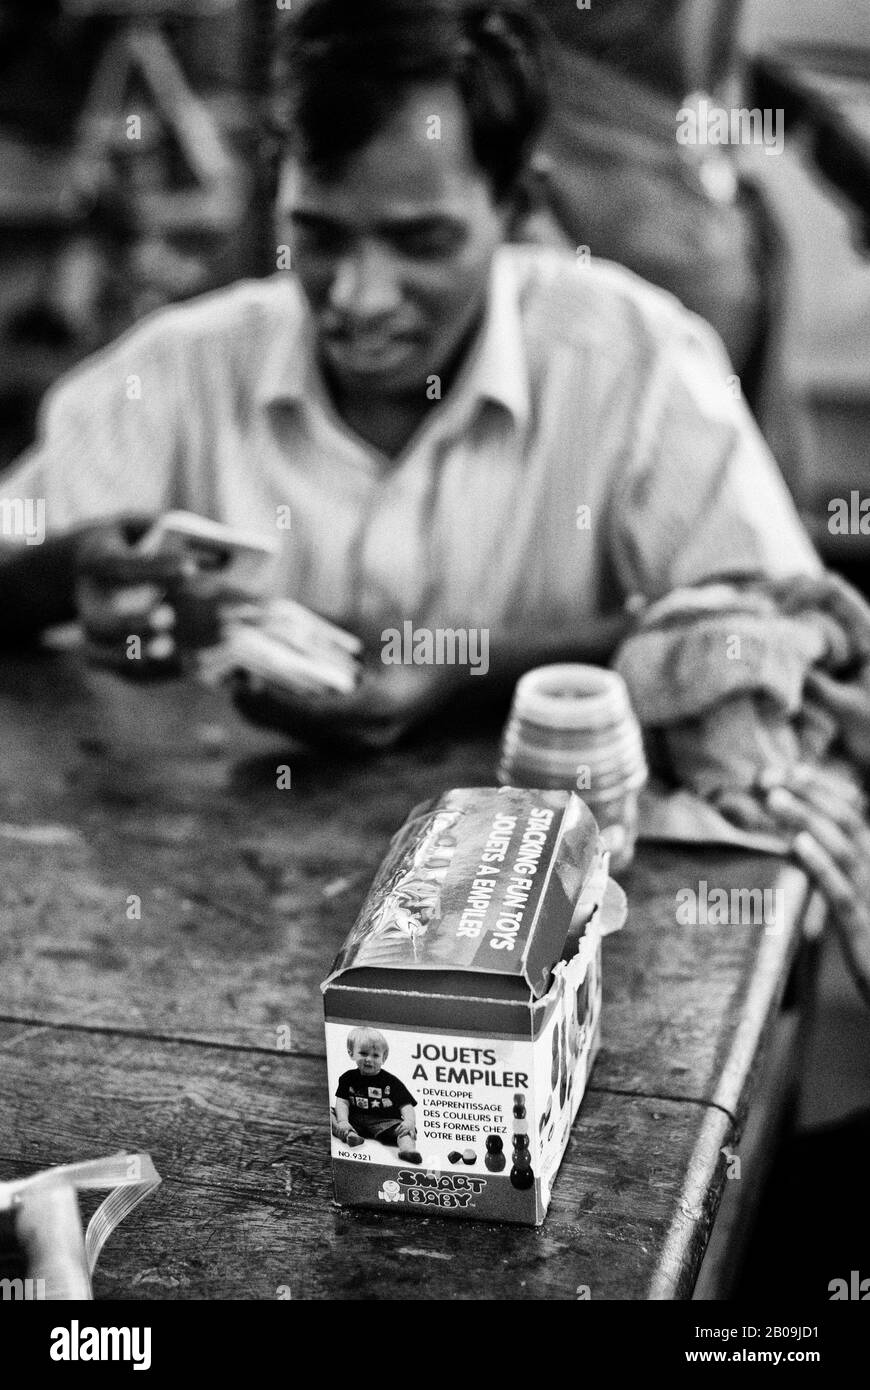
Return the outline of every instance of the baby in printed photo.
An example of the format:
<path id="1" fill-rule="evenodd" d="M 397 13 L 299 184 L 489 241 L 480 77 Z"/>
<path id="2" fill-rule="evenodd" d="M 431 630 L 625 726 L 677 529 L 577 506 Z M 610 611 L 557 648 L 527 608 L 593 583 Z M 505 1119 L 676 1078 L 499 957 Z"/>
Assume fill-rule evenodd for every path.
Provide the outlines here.
<path id="1" fill-rule="evenodd" d="M 416 1146 L 415 1100 L 403 1082 L 382 1068 L 390 1050 L 384 1034 L 370 1027 L 358 1026 L 348 1031 L 347 1050 L 355 1066 L 341 1075 L 336 1089 L 331 1132 L 349 1147 L 356 1147 L 371 1139 L 396 1147 L 403 1162 L 418 1164 L 423 1160 Z"/>

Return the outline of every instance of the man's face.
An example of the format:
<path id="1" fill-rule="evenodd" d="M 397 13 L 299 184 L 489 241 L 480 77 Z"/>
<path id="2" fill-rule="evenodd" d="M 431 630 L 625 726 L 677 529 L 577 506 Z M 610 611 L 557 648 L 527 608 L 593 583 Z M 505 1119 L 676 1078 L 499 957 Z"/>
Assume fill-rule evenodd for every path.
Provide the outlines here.
<path id="1" fill-rule="evenodd" d="M 314 316 L 320 353 L 340 390 L 353 395 L 400 396 L 426 392 L 428 376 L 442 374 L 482 309 L 492 255 L 504 233 L 506 213 L 495 204 L 487 179 L 471 153 L 465 109 L 459 93 L 449 84 L 413 87 L 389 121 L 333 180 L 323 180 L 291 156 L 283 171 L 278 208 L 280 238 L 291 246 L 292 263 Z"/>

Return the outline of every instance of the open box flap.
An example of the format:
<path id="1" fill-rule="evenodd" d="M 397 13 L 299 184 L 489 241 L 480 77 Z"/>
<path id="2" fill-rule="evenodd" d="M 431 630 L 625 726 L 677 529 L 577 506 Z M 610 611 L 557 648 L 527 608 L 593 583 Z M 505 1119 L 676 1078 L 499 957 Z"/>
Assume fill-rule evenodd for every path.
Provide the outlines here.
<path id="1" fill-rule="evenodd" d="M 627 917 L 627 897 L 620 885 L 613 880 L 608 878 L 603 898 L 599 910 L 599 929 L 602 937 L 609 935 L 623 927 Z"/>
<path id="2" fill-rule="evenodd" d="M 588 901 L 587 921 L 596 906 L 583 891 L 591 881 L 599 886 L 598 899 L 602 901 L 607 882 L 606 859 L 595 822 L 586 805 L 570 792 L 503 787 L 455 789 L 417 808 L 395 837 L 355 923 L 323 988 L 344 972 L 364 968 L 419 973 L 452 971 L 512 977 L 523 980 L 536 997 L 546 990 L 552 969 L 577 921 L 579 900 Z M 546 893 L 546 911 L 540 911 Z"/>

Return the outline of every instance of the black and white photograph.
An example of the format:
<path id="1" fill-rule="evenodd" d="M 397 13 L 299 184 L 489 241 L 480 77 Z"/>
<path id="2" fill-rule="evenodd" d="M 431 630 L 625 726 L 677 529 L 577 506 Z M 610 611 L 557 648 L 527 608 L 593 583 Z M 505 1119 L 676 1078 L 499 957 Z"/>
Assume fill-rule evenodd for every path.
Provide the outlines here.
<path id="1" fill-rule="evenodd" d="M 22 1373 L 64 1374 L 225 1372 L 229 1344 L 284 1358 L 297 1302 L 583 1302 L 576 1334 L 600 1355 L 645 1372 L 716 1363 L 809 1364 L 832 1375 L 862 1353 L 860 1309 L 870 1295 L 870 0 L 0 0 L 0 1303 Z M 226 1347 L 197 1318 L 221 1303 Z"/>

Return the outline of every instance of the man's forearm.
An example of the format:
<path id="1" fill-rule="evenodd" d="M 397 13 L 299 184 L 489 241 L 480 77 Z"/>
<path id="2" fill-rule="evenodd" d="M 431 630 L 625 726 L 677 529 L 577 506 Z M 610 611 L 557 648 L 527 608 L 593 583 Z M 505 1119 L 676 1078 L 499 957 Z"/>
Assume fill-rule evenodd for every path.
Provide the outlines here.
<path id="1" fill-rule="evenodd" d="M 0 646 L 18 645 L 31 640 L 49 625 L 71 620 L 75 615 L 75 561 L 77 537 L 71 534 L 63 537 L 46 539 L 39 545 L 0 545 Z"/>

